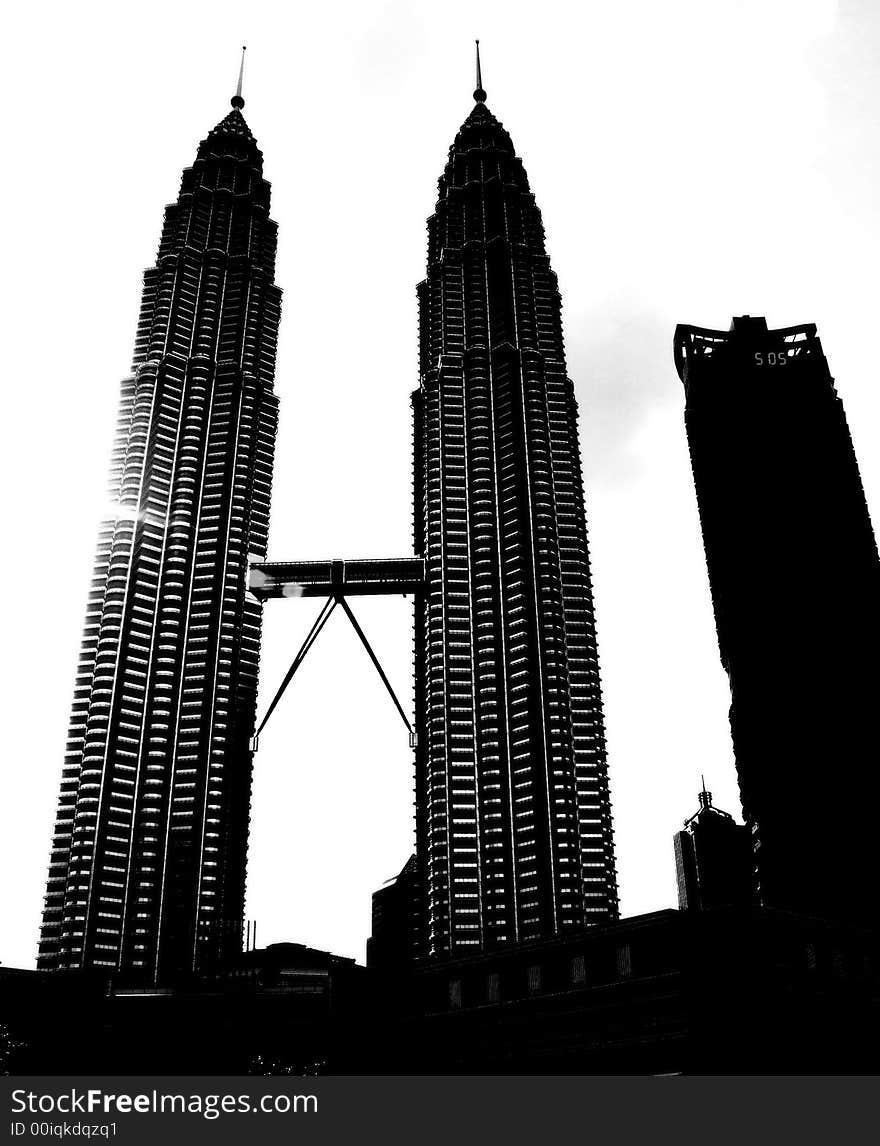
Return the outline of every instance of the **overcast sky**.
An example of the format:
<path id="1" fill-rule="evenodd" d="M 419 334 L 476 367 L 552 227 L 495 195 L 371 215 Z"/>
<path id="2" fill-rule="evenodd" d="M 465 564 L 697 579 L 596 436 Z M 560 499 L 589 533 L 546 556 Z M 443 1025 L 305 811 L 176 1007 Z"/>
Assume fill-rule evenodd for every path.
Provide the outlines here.
<path id="1" fill-rule="evenodd" d="M 560 283 L 569 367 L 579 397 L 622 907 L 627 915 L 675 905 L 672 835 L 695 809 L 701 772 L 721 807 L 740 814 L 727 719 L 728 690 L 719 661 L 671 341 L 678 321 L 726 329 L 733 314 L 764 314 L 772 326 L 816 322 L 852 428 L 870 505 L 880 507 L 877 377 L 880 7 L 867 2 L 457 2 L 100 2 L 20 4 L 5 17 L 2 305 L 4 384 L 0 450 L 4 521 L 0 881 L 3 895 L 0 961 L 33 965 L 72 686 L 121 378 L 130 362 L 143 270 L 154 261 L 164 204 L 177 196 L 180 174 L 233 95 L 240 43 L 248 43 L 244 113 L 262 148 L 280 233 L 277 281 L 285 292 L 276 387 L 281 403 L 269 557 L 276 559 L 406 555 L 411 551 L 410 391 L 417 385 L 415 285 L 425 272 L 426 225 L 449 144 L 472 105 L 472 38 L 481 37 L 488 105 L 510 131 L 544 215 L 549 252 Z M 335 613 L 260 740 L 253 799 L 247 905 L 261 943 L 294 939 L 362 958 L 372 892 L 402 867 L 413 845 L 412 768 L 405 730 L 353 632 Z M 404 703 L 411 703 L 411 604 L 401 598 L 352 602 Z M 321 603 L 283 599 L 265 608 L 261 714 Z"/>

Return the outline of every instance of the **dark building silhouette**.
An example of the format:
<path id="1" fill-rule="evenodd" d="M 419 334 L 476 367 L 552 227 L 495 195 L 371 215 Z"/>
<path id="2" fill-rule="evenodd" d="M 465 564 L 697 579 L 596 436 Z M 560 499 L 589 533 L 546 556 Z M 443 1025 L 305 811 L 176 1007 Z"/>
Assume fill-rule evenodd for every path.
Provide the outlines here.
<path id="1" fill-rule="evenodd" d="M 721 653 L 731 686 L 731 725 L 744 814 L 753 832 L 758 895 L 763 904 L 836 918 L 877 919 L 876 809 L 878 801 L 878 755 L 877 698 L 880 693 L 880 563 L 846 419 L 813 324 L 769 331 L 764 318 L 735 318 L 729 333 L 679 325 L 675 338 L 675 358 L 686 392 L 686 422 Z"/>
<path id="2" fill-rule="evenodd" d="M 277 405 L 272 389 L 281 294 L 273 282 L 277 227 L 269 218 L 270 185 L 262 178 L 262 156 L 243 117 L 240 86 L 231 111 L 200 144 L 195 163 L 184 171 L 178 201 L 167 207 L 156 264 L 146 272 L 132 373 L 124 382 L 111 473 L 112 514 L 101 529 L 78 671 L 48 882 L 38 966 L 48 969 L 100 968 L 154 980 L 204 967 L 226 953 L 240 950 L 251 773 L 249 739 L 253 731 L 262 606 L 246 594 L 248 560 L 266 551 Z"/>
<path id="3" fill-rule="evenodd" d="M 428 230 L 427 277 L 420 286 L 420 387 L 415 393 L 415 551 L 425 562 L 425 589 L 416 606 L 417 848 L 425 879 L 426 950 L 432 957 L 530 940 L 616 917 L 617 897 L 604 734 L 575 399 L 565 362 L 558 286 L 546 252 L 541 216 L 509 134 L 487 108 L 478 70 L 475 104 L 452 144 Z"/>
<path id="4" fill-rule="evenodd" d="M 300 944 L 278 944 L 245 953 L 221 972 L 169 988 L 117 987 L 109 991 L 98 976 L 0 969 L 0 1058 L 14 1074 L 63 1074 L 70 1069 L 70 1031 L 77 1034 L 77 1070 L 83 1074 L 241 1075 L 246 1074 L 458 1074 L 877 1073 L 878 967 L 876 937 L 851 926 L 764 908 L 721 908 L 714 911 L 661 911 L 582 929 L 580 933 L 425 963 L 411 974 L 388 975 Z"/>
<path id="5" fill-rule="evenodd" d="M 382 971 L 399 971 L 409 969 L 419 955 L 419 933 L 421 880 L 415 855 L 412 855 L 396 878 L 372 895 L 372 933 L 367 943 L 367 966 Z"/>
<path id="6" fill-rule="evenodd" d="M 875 1071 L 877 1064 L 877 942 L 856 927 L 764 908 L 723 908 L 709 912 L 660 911 L 585 929 L 581 933 L 427 965 L 413 975 L 389 1069 L 462 1074 L 642 1074 L 807 1073 Z"/>
<path id="7" fill-rule="evenodd" d="M 674 843 L 679 905 L 681 910 L 705 910 L 727 906 L 749 906 L 753 898 L 752 853 L 750 832 L 747 826 L 737 824 L 729 814 L 715 807 L 705 785 L 699 795 L 700 809 L 685 822 L 685 829 L 675 834 Z"/>

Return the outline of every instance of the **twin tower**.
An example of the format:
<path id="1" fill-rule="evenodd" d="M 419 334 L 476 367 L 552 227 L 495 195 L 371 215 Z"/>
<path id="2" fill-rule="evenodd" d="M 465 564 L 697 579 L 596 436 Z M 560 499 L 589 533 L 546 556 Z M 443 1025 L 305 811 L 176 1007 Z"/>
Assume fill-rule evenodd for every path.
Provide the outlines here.
<path id="1" fill-rule="evenodd" d="M 565 365 L 558 287 L 546 253 L 540 213 L 508 133 L 486 106 L 479 73 L 475 101 L 449 152 L 429 230 L 427 276 L 418 289 L 420 315 L 419 388 L 414 392 L 414 556 L 384 563 L 307 563 L 265 566 L 277 407 L 273 384 L 281 292 L 274 282 L 276 236 L 260 152 L 234 97 L 232 111 L 207 135 L 166 214 L 156 265 L 147 271 L 132 372 L 124 382 L 110 479 L 115 515 L 102 525 L 82 645 L 50 867 L 38 965 L 47 969 L 95 969 L 156 983 L 209 968 L 240 951 L 262 604 L 280 585 L 279 568 L 337 602 L 354 592 L 395 588 L 395 569 L 415 596 L 417 861 L 421 887 L 420 952 L 430 959 L 548 937 L 617 917 L 617 890 L 575 396 Z"/>

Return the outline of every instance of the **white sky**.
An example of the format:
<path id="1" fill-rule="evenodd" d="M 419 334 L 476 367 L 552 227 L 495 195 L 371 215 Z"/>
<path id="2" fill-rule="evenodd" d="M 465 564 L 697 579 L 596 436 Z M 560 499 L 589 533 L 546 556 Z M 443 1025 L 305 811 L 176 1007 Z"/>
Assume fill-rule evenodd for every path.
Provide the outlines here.
<path id="1" fill-rule="evenodd" d="M 242 42 L 249 44 L 244 112 L 264 151 L 280 233 L 277 279 L 285 294 L 276 387 L 281 403 L 270 552 L 273 559 L 402 555 L 410 552 L 410 391 L 417 385 L 415 283 L 425 274 L 425 228 L 448 147 L 472 105 L 472 38 L 481 37 L 488 105 L 508 127 L 533 182 L 563 296 L 568 363 L 579 397 L 623 913 L 628 915 L 675 904 L 672 835 L 695 807 L 701 771 L 721 807 L 739 812 L 727 720 L 728 692 L 718 655 L 671 343 L 677 321 L 727 329 L 733 313 L 765 314 L 772 326 L 816 322 L 850 420 L 870 504 L 880 505 L 876 372 L 880 8 L 866 2 L 470 2 L 416 3 L 153 2 L 139 5 L 86 1 L 11 6 L 5 19 L 2 340 L 5 377 L 0 448 L 4 526 L 0 871 L 3 963 L 32 965 L 77 652 L 120 383 L 130 361 L 143 269 L 153 262 L 163 213 L 199 140 L 228 111 Z M 258 921 L 260 943 L 290 938 L 362 957 L 373 891 L 402 866 L 412 847 L 412 775 L 406 733 L 352 630 L 335 614 L 266 730 L 256 762 L 247 913 Z M 395 599 L 352 602 L 401 696 L 411 696 L 411 604 Z M 262 713 L 321 602 L 274 601 L 265 609 Z"/>

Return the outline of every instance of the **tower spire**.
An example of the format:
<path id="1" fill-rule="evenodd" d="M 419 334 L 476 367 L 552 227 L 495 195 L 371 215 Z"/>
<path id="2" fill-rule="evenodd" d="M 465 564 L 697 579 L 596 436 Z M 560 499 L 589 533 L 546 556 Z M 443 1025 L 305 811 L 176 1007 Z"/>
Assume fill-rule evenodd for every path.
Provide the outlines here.
<path id="1" fill-rule="evenodd" d="M 243 45 L 242 50 L 240 68 L 236 93 L 230 101 L 233 108 L 240 109 L 244 107 L 245 102 L 242 96 L 242 91 L 243 73 L 246 49 Z"/>
<path id="2" fill-rule="evenodd" d="M 475 42 L 476 48 L 476 88 L 473 94 L 473 98 L 480 103 L 485 103 L 487 97 L 482 85 L 481 67 L 479 41 L 478 38 Z"/>

